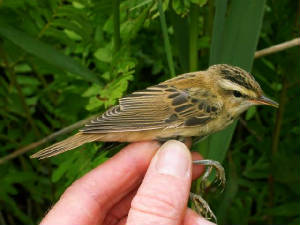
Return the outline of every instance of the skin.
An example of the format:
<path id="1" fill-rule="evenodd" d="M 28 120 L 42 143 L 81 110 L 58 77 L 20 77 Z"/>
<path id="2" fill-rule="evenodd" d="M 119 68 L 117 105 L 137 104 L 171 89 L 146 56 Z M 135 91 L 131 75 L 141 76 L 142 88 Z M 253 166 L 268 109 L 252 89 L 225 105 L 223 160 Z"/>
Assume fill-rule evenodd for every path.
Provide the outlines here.
<path id="1" fill-rule="evenodd" d="M 42 225 L 58 224 L 61 225 L 67 224 L 96 225 L 100 224 L 105 225 L 132 224 L 136 225 L 141 224 L 145 225 L 150 224 L 179 225 L 210 225 L 215 224 L 206 220 L 187 207 L 187 203 L 192 179 L 199 177 L 202 173 L 204 169 L 202 166 L 192 165 L 192 160 L 203 159 L 198 153 L 192 153 L 192 158 L 189 150 L 183 143 L 176 141 L 169 141 L 161 146 L 155 141 L 149 142 L 142 142 L 130 144 L 112 158 L 91 171 L 73 183 L 65 192 L 41 222 Z M 188 141 L 187 145 L 190 146 L 190 141 Z"/>

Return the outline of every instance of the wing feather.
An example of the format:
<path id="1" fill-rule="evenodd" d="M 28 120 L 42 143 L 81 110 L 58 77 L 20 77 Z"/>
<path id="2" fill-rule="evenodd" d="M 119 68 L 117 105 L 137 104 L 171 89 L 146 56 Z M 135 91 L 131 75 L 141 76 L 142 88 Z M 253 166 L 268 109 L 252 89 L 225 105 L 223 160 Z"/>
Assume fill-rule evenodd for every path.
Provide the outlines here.
<path id="1" fill-rule="evenodd" d="M 216 117 L 217 113 L 221 109 L 220 103 L 216 102 L 213 106 L 208 99 L 210 95 L 202 90 L 193 88 L 193 90 L 185 89 L 178 90 L 173 85 L 174 82 L 169 84 L 161 84 L 147 88 L 147 89 L 135 92 L 119 100 L 119 105 L 113 107 L 108 110 L 102 115 L 93 120 L 84 127 L 80 132 L 87 133 L 102 133 L 128 131 L 138 131 L 165 128 L 200 126 L 203 125 Z M 213 107 L 214 111 L 211 110 Z"/>

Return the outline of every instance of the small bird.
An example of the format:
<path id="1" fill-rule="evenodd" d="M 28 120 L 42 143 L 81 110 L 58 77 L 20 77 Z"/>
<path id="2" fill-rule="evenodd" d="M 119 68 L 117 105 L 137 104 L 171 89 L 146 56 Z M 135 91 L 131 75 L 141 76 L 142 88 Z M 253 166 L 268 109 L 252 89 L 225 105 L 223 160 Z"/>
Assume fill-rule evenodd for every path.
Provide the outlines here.
<path id="1" fill-rule="evenodd" d="M 140 91 L 137 91 L 119 100 L 119 104 L 111 108 L 100 116 L 86 124 L 78 133 L 62 141 L 52 145 L 32 155 L 31 157 L 41 159 L 53 156 L 75 148 L 89 142 L 97 141 L 106 142 L 131 142 L 155 140 L 161 141 L 165 141 L 169 139 L 180 139 L 188 137 L 204 137 L 221 130 L 233 122 L 243 112 L 253 105 L 269 105 L 275 107 L 280 106 L 276 102 L 266 97 L 261 88 L 252 75 L 241 68 L 225 64 L 212 65 L 205 71 L 186 73 Z"/>

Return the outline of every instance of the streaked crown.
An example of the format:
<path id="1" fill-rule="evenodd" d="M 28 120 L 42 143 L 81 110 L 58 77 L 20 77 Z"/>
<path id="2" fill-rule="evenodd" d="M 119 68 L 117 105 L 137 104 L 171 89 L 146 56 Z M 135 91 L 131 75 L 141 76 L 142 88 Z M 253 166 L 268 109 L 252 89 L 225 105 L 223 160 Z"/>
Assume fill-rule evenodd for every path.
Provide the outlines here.
<path id="1" fill-rule="evenodd" d="M 259 84 L 257 83 L 252 75 L 246 71 L 238 67 L 233 66 L 225 64 L 218 64 L 210 67 L 209 70 L 214 70 L 218 76 L 220 76 L 219 84 L 223 89 L 228 90 L 234 90 L 238 91 L 243 95 L 254 97 L 262 96 L 263 92 Z"/>

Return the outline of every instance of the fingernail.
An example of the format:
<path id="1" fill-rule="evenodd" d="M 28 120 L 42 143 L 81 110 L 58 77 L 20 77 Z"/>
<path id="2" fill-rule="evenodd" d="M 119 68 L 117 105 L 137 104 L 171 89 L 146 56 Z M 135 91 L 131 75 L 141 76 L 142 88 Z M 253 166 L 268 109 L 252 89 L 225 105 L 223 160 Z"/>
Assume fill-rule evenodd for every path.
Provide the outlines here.
<path id="1" fill-rule="evenodd" d="M 179 177 L 189 176 L 190 174 L 191 161 L 191 157 L 189 152 L 184 144 L 180 142 L 176 141 L 169 141 L 162 145 L 158 153 L 157 154 L 157 160 L 155 165 L 157 170 L 159 173 Z"/>

